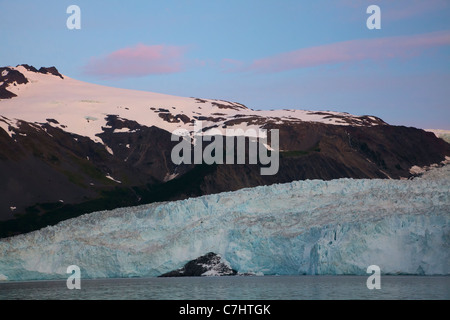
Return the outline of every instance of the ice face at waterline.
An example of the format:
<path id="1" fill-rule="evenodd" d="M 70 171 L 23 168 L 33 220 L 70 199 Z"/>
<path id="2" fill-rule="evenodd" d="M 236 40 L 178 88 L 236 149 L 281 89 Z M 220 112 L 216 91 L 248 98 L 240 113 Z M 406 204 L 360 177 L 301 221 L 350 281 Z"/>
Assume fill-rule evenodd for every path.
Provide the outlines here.
<path id="1" fill-rule="evenodd" d="M 75 264 L 81 268 L 82 277 L 139 277 L 156 276 L 181 267 L 187 262 L 209 252 L 220 254 L 238 273 L 289 274 L 364 274 L 369 265 L 379 265 L 383 274 L 450 274 L 450 165 L 432 170 L 413 180 L 343 179 L 329 181 L 313 180 L 259 187 L 172 202 L 153 204 L 92 213 L 27 234 L 0 240 L 0 279 L 15 280 L 65 278 L 67 266 Z"/>

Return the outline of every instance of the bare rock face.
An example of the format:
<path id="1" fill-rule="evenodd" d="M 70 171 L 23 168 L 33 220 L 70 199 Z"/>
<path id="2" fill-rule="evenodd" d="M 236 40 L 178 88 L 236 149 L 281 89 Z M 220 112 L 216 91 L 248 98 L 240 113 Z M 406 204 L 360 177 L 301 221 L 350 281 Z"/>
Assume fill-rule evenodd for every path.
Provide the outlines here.
<path id="1" fill-rule="evenodd" d="M 232 276 L 237 274 L 237 271 L 232 269 L 228 262 L 224 260 L 221 256 L 216 254 L 212 252 L 210 252 L 198 258 L 190 261 L 183 266 L 182 268 L 160 275 L 160 277 L 185 277 L 208 276 Z"/>
<path id="2" fill-rule="evenodd" d="M 41 67 L 38 72 L 45 74 L 51 74 L 60 77 L 61 79 L 65 79 L 64 78 L 59 72 L 56 68 L 57 67 L 51 66 L 53 67 Z"/>
<path id="3" fill-rule="evenodd" d="M 8 67 L 2 67 L 0 70 L 0 99 L 8 99 L 18 96 L 6 88 L 9 86 L 14 86 L 18 84 L 23 84 L 28 83 L 28 79 L 21 73 Z"/>

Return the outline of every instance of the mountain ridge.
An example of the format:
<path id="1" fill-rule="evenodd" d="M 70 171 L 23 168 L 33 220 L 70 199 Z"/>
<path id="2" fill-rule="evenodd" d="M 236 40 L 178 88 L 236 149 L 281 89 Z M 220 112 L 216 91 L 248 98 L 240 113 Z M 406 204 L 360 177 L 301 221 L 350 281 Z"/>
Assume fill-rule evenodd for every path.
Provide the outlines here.
<path id="1" fill-rule="evenodd" d="M 413 176 L 409 169 L 415 166 L 423 167 L 442 162 L 450 153 L 450 144 L 421 129 L 390 125 L 375 116 L 356 116 L 338 112 L 291 110 L 260 111 L 250 109 L 239 103 L 220 100 L 178 97 L 148 92 L 111 88 L 85 83 L 60 74 L 56 68 L 36 68 L 26 65 L 14 67 L 0 68 L 0 87 L 16 96 L 0 99 L 0 192 L 5 196 L 0 199 L 0 237 L 26 232 L 89 212 L 160 201 L 176 200 L 250 187 L 310 179 L 365 178 L 401 179 Z M 206 134 L 213 128 L 222 130 L 241 129 L 248 134 L 251 130 L 278 129 L 280 134 L 280 169 L 274 176 L 260 176 L 260 165 L 243 164 L 189 165 L 176 165 L 170 160 L 171 151 L 177 142 L 171 141 L 171 132 L 180 128 L 188 130 L 192 134 Z M 203 122 L 203 132 L 195 132 L 195 124 L 198 120 Z"/>

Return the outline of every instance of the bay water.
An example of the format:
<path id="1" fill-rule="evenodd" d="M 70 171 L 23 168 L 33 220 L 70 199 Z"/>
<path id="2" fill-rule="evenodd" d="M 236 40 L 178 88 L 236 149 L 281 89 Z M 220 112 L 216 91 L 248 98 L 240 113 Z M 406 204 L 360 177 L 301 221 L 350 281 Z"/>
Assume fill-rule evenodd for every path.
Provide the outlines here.
<path id="1" fill-rule="evenodd" d="M 258 276 L 151 278 L 91 279 L 81 279 L 81 289 L 68 289 L 65 280 L 40 281 L 6 281 L 0 282 L 0 300 L 102 300 L 360 300 L 382 299 L 387 300 L 450 300 L 450 276 L 381 276 L 381 289 L 375 289 L 369 290 L 366 284 L 367 276 L 303 276 Z"/>

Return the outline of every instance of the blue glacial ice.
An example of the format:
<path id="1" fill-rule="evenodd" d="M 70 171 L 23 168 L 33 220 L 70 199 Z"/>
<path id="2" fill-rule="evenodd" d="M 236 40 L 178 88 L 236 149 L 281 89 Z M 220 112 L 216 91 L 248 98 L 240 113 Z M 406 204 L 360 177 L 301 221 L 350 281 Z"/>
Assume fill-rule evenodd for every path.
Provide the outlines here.
<path id="1" fill-rule="evenodd" d="M 329 181 L 312 180 L 252 188 L 178 201 L 152 204 L 91 213 L 30 233 L 0 240 L 0 280 L 22 280 L 67 278 L 66 270 L 69 265 L 79 265 L 82 278 L 125 277 L 143 277 L 156 276 L 181 267 L 187 262 L 209 252 L 220 254 L 237 272 L 286 275 L 301 274 L 366 274 L 367 267 L 374 264 L 380 266 L 382 274 L 421 274 L 425 275 L 450 274 L 450 165 L 428 171 L 422 177 L 409 180 L 393 180 L 341 179 Z"/>

